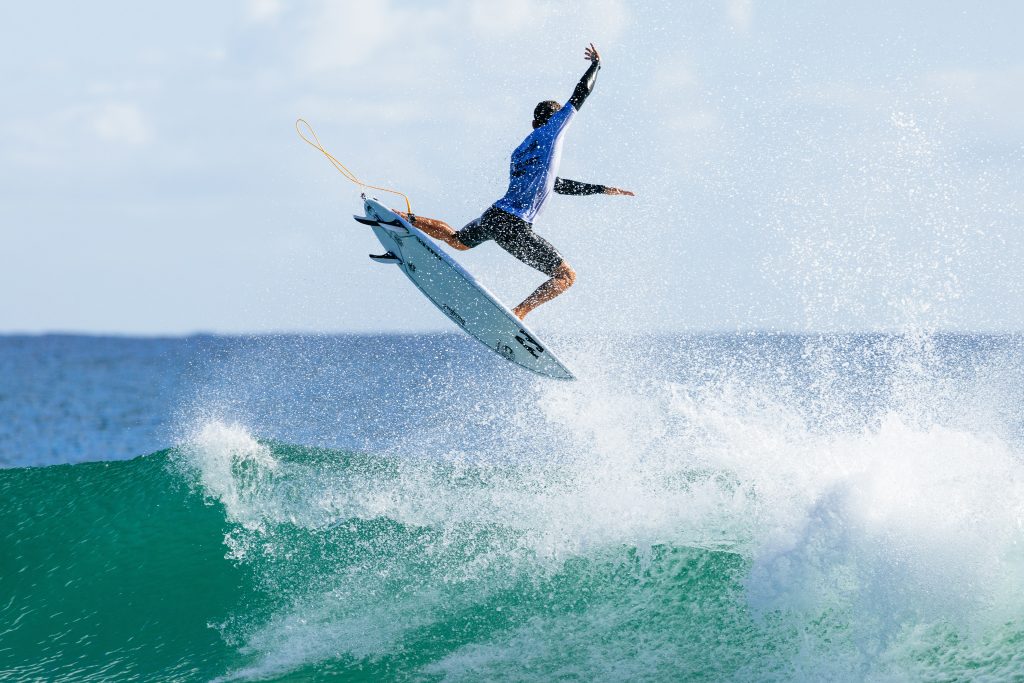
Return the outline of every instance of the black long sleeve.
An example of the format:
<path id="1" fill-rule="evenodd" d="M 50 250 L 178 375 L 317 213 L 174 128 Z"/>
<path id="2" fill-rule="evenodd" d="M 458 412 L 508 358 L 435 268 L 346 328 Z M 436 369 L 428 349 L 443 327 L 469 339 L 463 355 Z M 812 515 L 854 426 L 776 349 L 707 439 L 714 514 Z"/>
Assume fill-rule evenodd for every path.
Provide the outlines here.
<path id="1" fill-rule="evenodd" d="M 560 194 L 581 196 L 586 195 L 601 194 L 605 192 L 607 186 L 596 184 L 592 184 L 556 177 L 554 187 L 554 191 Z"/>
<path id="2" fill-rule="evenodd" d="M 597 74 L 600 69 L 600 61 L 593 61 L 577 85 L 569 101 L 574 107 L 578 111 L 595 86 Z"/>

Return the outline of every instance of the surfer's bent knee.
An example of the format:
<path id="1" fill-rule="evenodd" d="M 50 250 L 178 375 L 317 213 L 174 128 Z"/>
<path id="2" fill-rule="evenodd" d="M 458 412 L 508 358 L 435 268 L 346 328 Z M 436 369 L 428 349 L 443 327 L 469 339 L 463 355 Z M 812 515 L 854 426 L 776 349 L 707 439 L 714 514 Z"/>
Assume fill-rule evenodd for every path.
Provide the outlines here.
<path id="1" fill-rule="evenodd" d="M 563 260 L 559 265 L 554 274 L 554 276 L 563 282 L 566 288 L 570 287 L 575 283 L 576 277 L 576 273 L 567 261 Z"/>

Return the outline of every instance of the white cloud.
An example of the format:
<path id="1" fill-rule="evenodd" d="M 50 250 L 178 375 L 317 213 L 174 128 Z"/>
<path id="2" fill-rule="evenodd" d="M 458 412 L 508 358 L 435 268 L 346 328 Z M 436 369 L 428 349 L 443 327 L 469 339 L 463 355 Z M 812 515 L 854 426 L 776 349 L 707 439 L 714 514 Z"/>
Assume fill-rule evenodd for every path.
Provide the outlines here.
<path id="1" fill-rule="evenodd" d="M 695 70 L 689 63 L 683 61 L 676 61 L 670 64 L 663 64 L 658 66 L 653 77 L 653 89 L 657 92 L 681 92 L 693 89 L 701 85 Z"/>
<path id="2" fill-rule="evenodd" d="M 130 103 L 106 103 L 95 108 L 87 114 L 91 131 L 102 141 L 119 143 L 135 146 L 144 145 L 152 139 L 151 128 L 138 106 Z"/>
<path id="3" fill-rule="evenodd" d="M 577 11 L 577 17 L 581 12 L 585 19 L 581 22 L 584 31 L 593 32 L 595 41 L 616 42 L 621 38 L 629 23 L 630 16 L 625 3 L 619 0 L 595 0 Z"/>
<path id="4" fill-rule="evenodd" d="M 1005 127 L 1024 132 L 1024 65 L 1004 69 L 982 70 L 960 68 L 933 72 L 927 76 L 927 84 L 968 115 L 984 117 L 1001 127 Z"/>
<path id="5" fill-rule="evenodd" d="M 491 0 L 473 0 L 469 6 L 469 23 L 473 29 L 489 35 L 505 35 L 521 31 L 538 22 L 538 19 L 546 14 L 546 8 L 531 0 L 523 0 L 519 2 L 495 2 Z"/>
<path id="6" fill-rule="evenodd" d="M 514 37 L 518 35 L 524 38 L 544 36 L 554 39 L 563 39 L 571 35 L 584 40 L 591 40 L 597 44 L 616 42 L 621 38 L 630 21 L 630 14 L 624 0 L 591 0 L 584 6 L 578 3 L 543 3 L 536 0 L 521 0 L 501 3 L 493 0 L 470 0 L 466 8 L 466 15 L 469 28 L 488 36 Z"/>
<path id="7" fill-rule="evenodd" d="M 109 101 L 97 103 L 76 104 L 40 117 L 9 121 L 0 128 L 0 153 L 10 163 L 25 168 L 58 168 L 65 164 L 70 155 L 93 154 L 113 146 L 132 148 L 150 144 L 154 137 L 153 128 L 139 106 L 133 103 L 120 101 Z"/>
<path id="8" fill-rule="evenodd" d="M 707 109 L 695 109 L 670 116 L 666 120 L 666 128 L 678 133 L 691 133 L 704 132 L 721 128 L 722 122 L 716 113 Z"/>
<path id="9" fill-rule="evenodd" d="M 248 19 L 256 23 L 260 23 L 271 22 L 277 19 L 283 8 L 282 3 L 278 0 L 249 0 L 247 5 L 246 12 Z"/>
<path id="10" fill-rule="evenodd" d="M 312 71 L 320 71 L 359 65 L 368 60 L 378 48 L 396 33 L 385 3 L 366 3 L 354 1 L 345 1 L 323 4 L 312 18 L 312 28 L 303 52 L 302 66 Z"/>
<path id="11" fill-rule="evenodd" d="M 304 97 L 297 101 L 296 108 L 318 124 L 387 123 L 405 123 L 416 121 L 429 120 L 431 110 L 418 102 L 411 102 L 407 100 L 356 101 L 321 97 Z"/>
<path id="12" fill-rule="evenodd" d="M 753 0 L 726 0 L 726 7 L 729 20 L 735 29 L 742 33 L 747 33 L 751 29 L 754 17 L 754 5 Z"/>
<path id="13" fill-rule="evenodd" d="M 98 99 L 124 98 L 128 97 L 133 98 L 152 95 L 159 92 L 162 88 L 161 82 L 153 77 L 144 79 L 100 80 L 89 82 L 86 86 L 86 93 L 91 97 Z"/>
<path id="14" fill-rule="evenodd" d="M 679 134 L 691 134 L 718 129 L 723 125 L 720 116 L 704 103 L 706 98 L 700 92 L 702 84 L 693 66 L 684 59 L 674 63 L 659 65 L 652 77 L 650 92 L 651 100 L 660 102 L 667 107 L 663 119 L 665 128 Z"/>
<path id="15" fill-rule="evenodd" d="M 208 60 L 214 62 L 223 62 L 227 57 L 227 49 L 222 46 L 218 46 L 203 51 L 203 57 Z"/>
<path id="16" fill-rule="evenodd" d="M 985 99 L 983 91 L 988 89 L 994 79 L 992 73 L 986 74 L 980 71 L 961 68 L 932 72 L 927 79 L 929 83 L 953 98 L 962 102 L 977 103 Z"/>
<path id="17" fill-rule="evenodd" d="M 799 97 L 811 103 L 840 108 L 863 115 L 873 112 L 886 112 L 895 107 L 906 107 L 915 103 L 935 113 L 939 112 L 949 120 L 972 127 L 983 127 L 1014 138 L 1024 137 L 1024 66 L 985 70 L 960 68 L 932 71 L 920 79 L 884 85 L 836 81 L 810 91 Z"/>
<path id="18" fill-rule="evenodd" d="M 794 101 L 814 105 L 823 105 L 827 107 L 838 107 L 846 110 L 865 112 L 889 110 L 899 103 L 893 90 L 880 86 L 846 82 L 837 80 L 803 91 L 793 94 Z"/>
<path id="19" fill-rule="evenodd" d="M 301 66 L 310 71 L 325 71 L 367 64 L 373 58 L 387 51 L 398 52 L 406 62 L 415 61 L 422 50 L 428 47 L 425 36 L 437 41 L 436 29 L 443 24 L 444 11 L 435 8 L 403 7 L 393 6 L 390 1 L 368 2 L 361 0 L 342 0 L 333 2 L 324 2 L 309 18 L 308 39 L 301 58 Z"/>

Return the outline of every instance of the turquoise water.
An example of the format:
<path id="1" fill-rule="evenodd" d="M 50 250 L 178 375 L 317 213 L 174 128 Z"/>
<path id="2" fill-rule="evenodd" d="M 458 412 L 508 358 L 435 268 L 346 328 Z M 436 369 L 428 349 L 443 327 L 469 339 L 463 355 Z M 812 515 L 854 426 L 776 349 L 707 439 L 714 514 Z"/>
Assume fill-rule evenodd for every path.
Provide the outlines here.
<path id="1" fill-rule="evenodd" d="M 59 340 L 75 354 L 42 353 L 54 339 L 7 341 L 5 359 L 44 356 L 67 394 L 78 382 L 89 387 L 63 403 L 7 374 L 0 386 L 6 428 L 0 434 L 0 552 L 0 674 L 6 680 L 307 680 L 339 675 L 346 680 L 1021 680 L 1024 669 L 1024 417 L 1020 395 L 1024 341 L 1014 337 L 807 337 L 726 335 L 573 345 L 582 381 L 566 385 L 496 370 L 492 384 L 478 381 L 490 360 L 457 337 L 218 339 L 139 342 L 131 364 L 96 362 L 124 355 L 124 340 Z M 135 457 L 86 462 L 76 443 L 116 446 L 163 438 L 175 445 Z M 383 348 L 390 359 L 418 359 L 403 376 L 387 374 Z M 25 431 L 48 424 L 53 441 L 33 446 Z M 468 367 L 451 364 L 459 353 L 469 353 Z M 92 403 L 103 421 L 88 422 Z"/>

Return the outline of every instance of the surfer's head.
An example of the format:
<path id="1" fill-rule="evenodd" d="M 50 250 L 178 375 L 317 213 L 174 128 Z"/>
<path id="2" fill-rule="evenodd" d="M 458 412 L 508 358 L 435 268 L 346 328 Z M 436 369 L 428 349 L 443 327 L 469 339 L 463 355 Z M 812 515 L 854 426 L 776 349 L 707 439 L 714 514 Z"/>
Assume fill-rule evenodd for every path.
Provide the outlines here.
<path id="1" fill-rule="evenodd" d="M 533 128 L 536 129 L 544 125 L 549 120 L 552 115 L 561 109 L 561 105 L 555 101 L 549 100 L 538 103 L 534 110 Z"/>

